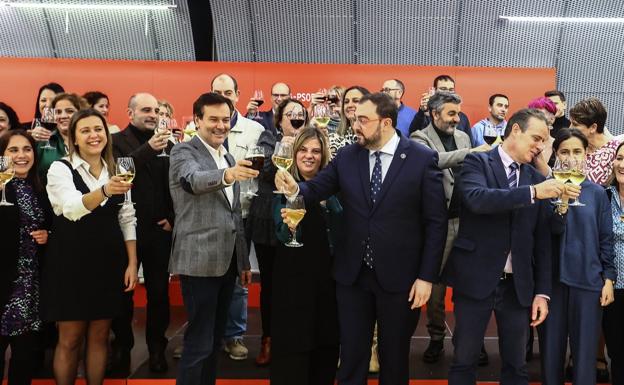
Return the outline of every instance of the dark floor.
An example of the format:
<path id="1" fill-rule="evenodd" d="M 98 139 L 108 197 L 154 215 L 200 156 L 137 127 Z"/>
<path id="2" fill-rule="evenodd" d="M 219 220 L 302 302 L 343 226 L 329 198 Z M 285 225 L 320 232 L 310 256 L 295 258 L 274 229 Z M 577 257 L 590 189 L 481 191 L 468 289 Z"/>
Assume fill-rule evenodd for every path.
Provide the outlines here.
<path id="1" fill-rule="evenodd" d="M 147 366 L 147 352 L 144 342 L 143 328 L 144 322 L 144 311 L 137 309 L 135 325 L 136 345 L 132 353 L 133 361 L 131 378 L 175 378 L 176 369 L 176 360 L 171 357 L 172 350 L 181 344 L 184 320 L 183 308 L 173 308 L 172 313 L 172 324 L 170 328 L 171 339 L 167 352 L 170 369 L 166 374 L 157 376 L 150 372 Z M 254 358 L 259 351 L 260 339 L 260 315 L 258 309 L 249 309 L 248 328 L 245 343 L 249 350 L 249 357 L 242 361 L 233 361 L 223 354 L 219 364 L 219 378 L 257 379 L 268 378 L 268 368 L 258 368 L 254 363 Z M 452 346 L 450 338 L 450 329 L 445 342 L 445 358 L 435 364 L 426 364 L 421 361 L 422 354 L 428 343 L 428 336 L 424 322 L 420 322 L 412 341 L 410 377 L 414 379 L 446 379 L 452 356 Z M 478 379 L 482 381 L 497 380 L 500 367 L 495 323 L 493 319 L 487 330 L 485 343 L 490 359 L 490 365 L 479 368 Z M 531 381 L 539 381 L 539 354 L 529 363 L 529 374 Z M 453 314 L 448 314 L 447 323 L 451 328 L 454 323 Z M 537 352 L 537 340 L 534 346 Z"/>

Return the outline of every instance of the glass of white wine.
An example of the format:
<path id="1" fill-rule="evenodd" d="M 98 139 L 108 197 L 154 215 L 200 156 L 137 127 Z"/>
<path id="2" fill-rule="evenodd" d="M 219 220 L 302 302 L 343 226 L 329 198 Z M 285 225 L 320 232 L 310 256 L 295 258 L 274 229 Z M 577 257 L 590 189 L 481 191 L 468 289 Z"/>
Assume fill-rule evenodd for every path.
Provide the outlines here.
<path id="1" fill-rule="evenodd" d="M 314 105 L 313 110 L 314 120 L 318 129 L 326 130 L 328 125 L 330 121 L 330 111 L 329 107 L 324 103 Z"/>
<path id="2" fill-rule="evenodd" d="M 135 176 L 135 167 L 134 162 L 132 157 L 118 157 L 116 163 L 116 176 L 121 178 L 124 182 L 128 183 L 132 182 Z M 119 204 L 123 206 L 134 205 L 129 196 L 129 192 L 124 193 L 124 202 Z"/>
<path id="3" fill-rule="evenodd" d="M 574 185 L 580 186 L 582 182 L 586 179 L 587 171 L 587 165 L 585 159 L 570 159 L 570 175 L 569 179 Z M 586 206 L 577 198 L 574 202 L 570 203 L 569 206 Z"/>
<path id="4" fill-rule="evenodd" d="M 568 182 L 570 178 L 570 165 L 567 159 L 556 158 L 555 163 L 552 170 L 554 178 L 564 183 Z M 559 205 L 563 203 L 560 197 L 553 203 Z"/>
<path id="5" fill-rule="evenodd" d="M 302 195 L 299 195 L 292 198 L 288 198 L 285 210 L 286 214 L 286 218 L 289 223 L 289 227 L 291 230 L 292 236 L 291 241 L 285 244 L 285 246 L 290 247 L 302 247 L 303 243 L 298 242 L 296 239 L 296 229 L 298 225 L 304 217 L 306 213 L 304 199 Z"/>
<path id="6" fill-rule="evenodd" d="M 0 202 L 0 206 L 14 206 L 14 204 L 7 201 L 6 198 L 6 186 L 10 180 L 14 177 L 14 169 L 13 162 L 11 157 L 4 156 L 0 156 L 0 185 L 2 185 L 2 198 Z"/>
<path id="7" fill-rule="evenodd" d="M 288 142 L 277 142 L 275 148 L 274 152 L 272 156 L 272 161 L 274 165 L 278 168 L 278 172 L 287 172 L 291 166 L 293 162 L 293 151 L 292 144 Z M 274 193 L 279 194 L 284 194 L 285 192 L 277 189 Z"/>

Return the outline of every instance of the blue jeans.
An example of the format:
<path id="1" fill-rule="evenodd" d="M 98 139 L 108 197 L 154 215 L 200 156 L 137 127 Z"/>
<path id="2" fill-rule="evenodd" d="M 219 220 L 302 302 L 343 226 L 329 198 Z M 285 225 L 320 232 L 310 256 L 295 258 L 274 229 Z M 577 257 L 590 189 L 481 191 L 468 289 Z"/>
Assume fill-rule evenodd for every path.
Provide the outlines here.
<path id="1" fill-rule="evenodd" d="M 231 302 L 229 307 L 228 316 L 225 329 L 224 339 L 227 340 L 242 339 L 245 332 L 246 332 L 247 318 L 248 290 L 247 288 L 240 285 L 240 280 L 238 277 L 234 288 Z"/>
<path id="2" fill-rule="evenodd" d="M 178 366 L 176 385 L 202 385 L 215 384 L 216 380 L 217 359 L 225 329 L 225 325 L 235 283 L 236 265 L 234 261 L 225 275 L 220 277 L 196 277 L 181 275 L 180 280 L 184 304 L 188 317 L 188 325 L 184 335 L 184 350 Z"/>

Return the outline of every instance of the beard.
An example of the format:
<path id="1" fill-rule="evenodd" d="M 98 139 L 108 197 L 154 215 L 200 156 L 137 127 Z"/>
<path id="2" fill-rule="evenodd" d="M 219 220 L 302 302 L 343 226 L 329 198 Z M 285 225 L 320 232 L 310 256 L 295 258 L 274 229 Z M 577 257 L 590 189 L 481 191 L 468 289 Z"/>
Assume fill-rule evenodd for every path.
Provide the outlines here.
<path id="1" fill-rule="evenodd" d="M 368 149 L 375 149 L 380 145 L 382 135 L 381 130 L 381 124 L 378 124 L 376 130 L 370 137 L 366 138 L 361 130 L 356 130 L 357 138 L 357 143 L 361 146 Z"/>

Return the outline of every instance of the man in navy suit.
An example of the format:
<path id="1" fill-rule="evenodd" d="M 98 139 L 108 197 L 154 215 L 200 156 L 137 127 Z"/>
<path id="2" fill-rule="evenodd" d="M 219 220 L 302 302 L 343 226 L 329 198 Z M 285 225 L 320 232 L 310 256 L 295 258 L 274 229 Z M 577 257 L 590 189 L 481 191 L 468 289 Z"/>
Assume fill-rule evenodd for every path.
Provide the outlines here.
<path id="1" fill-rule="evenodd" d="M 553 179 L 545 180 L 529 163 L 542 151 L 549 136 L 546 118 L 539 110 L 523 109 L 513 115 L 506 126 L 504 143 L 485 153 L 471 153 L 464 159 L 461 184 L 462 208 L 458 234 L 445 269 L 444 277 L 452 287 L 456 324 L 453 339 L 455 349 L 449 376 L 449 385 L 476 384 L 476 367 L 486 327 L 493 311 L 496 316 L 502 362 L 501 384 L 529 384 L 525 358 L 529 325 L 534 326 L 543 322 L 548 312 L 548 300 L 551 290 L 550 217 L 552 211 L 548 199 L 558 197 L 565 189 L 563 183 Z"/>
<path id="2" fill-rule="evenodd" d="M 397 108 L 391 98 L 381 93 L 363 96 L 356 110 L 356 121 L 354 127 L 358 142 L 339 151 L 333 161 L 312 180 L 296 184 L 290 174 L 279 172 L 276 176 L 276 186 L 285 188 L 290 197 L 300 192 L 308 202 L 318 202 L 340 192 L 346 226 L 344 243 L 338 244 L 334 266 L 340 326 L 341 362 L 337 378 L 340 385 L 364 385 L 366 381 L 371 351 L 370 346 L 376 319 L 378 323 L 379 354 L 381 365 L 379 380 L 381 385 L 408 384 L 410 340 L 418 321 L 419 309 L 429 298 L 433 282 L 437 281 L 447 230 L 447 213 L 441 173 L 437 166 L 438 158 L 437 153 L 404 137 L 396 130 Z"/>

